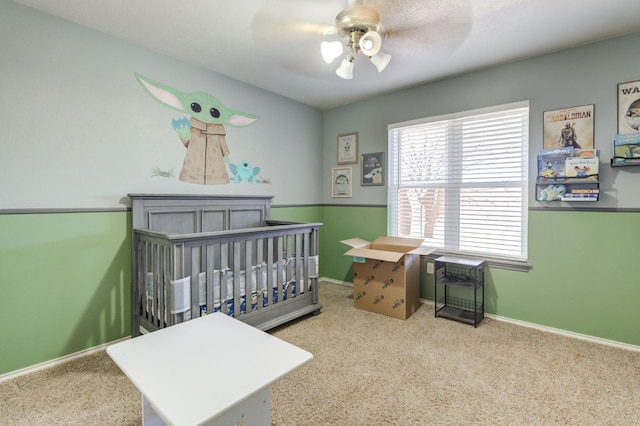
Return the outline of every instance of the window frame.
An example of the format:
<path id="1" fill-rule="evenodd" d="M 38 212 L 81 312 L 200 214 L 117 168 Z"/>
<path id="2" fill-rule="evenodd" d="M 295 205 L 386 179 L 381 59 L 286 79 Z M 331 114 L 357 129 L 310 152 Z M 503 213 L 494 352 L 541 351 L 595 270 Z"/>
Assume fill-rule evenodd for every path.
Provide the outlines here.
<path id="1" fill-rule="evenodd" d="M 388 216 L 387 231 L 388 235 L 398 235 L 400 220 L 398 213 L 400 203 L 398 199 L 401 189 L 411 185 L 402 185 L 400 181 L 400 162 L 398 142 L 396 136 L 399 130 L 415 126 L 444 124 L 448 122 L 462 122 L 476 118 L 481 115 L 508 113 L 521 109 L 522 115 L 526 120 L 523 124 L 521 129 L 523 137 L 523 151 L 520 158 L 521 168 L 519 179 L 514 186 L 521 188 L 522 194 L 519 206 L 521 223 L 519 237 L 521 256 L 483 254 L 461 250 L 453 250 L 440 247 L 433 253 L 433 257 L 445 254 L 449 254 L 474 258 L 481 258 L 487 261 L 488 265 L 510 270 L 527 271 L 532 267 L 528 262 L 528 242 L 529 178 L 528 174 L 529 160 L 529 146 L 530 108 L 529 101 L 522 101 L 470 110 L 395 123 L 388 125 L 388 175 Z M 446 141 L 447 147 L 452 143 L 462 143 L 462 138 L 447 136 Z M 454 215 L 458 231 L 460 228 L 460 215 Z M 424 181 L 424 187 L 428 187 L 430 182 Z M 440 188 L 447 185 L 439 183 Z M 449 178 L 448 173 L 445 180 Z"/>

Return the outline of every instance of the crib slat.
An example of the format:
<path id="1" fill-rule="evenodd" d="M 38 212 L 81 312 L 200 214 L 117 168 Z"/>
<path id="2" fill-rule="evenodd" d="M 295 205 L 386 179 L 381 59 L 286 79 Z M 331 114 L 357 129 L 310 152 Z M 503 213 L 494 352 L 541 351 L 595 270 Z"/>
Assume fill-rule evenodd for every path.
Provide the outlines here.
<path id="1" fill-rule="evenodd" d="M 285 285 L 286 276 L 282 277 L 285 273 L 283 262 L 285 259 L 283 255 L 284 245 L 284 239 L 287 237 L 279 236 L 277 239 L 277 267 L 276 284 L 277 292 L 276 290 L 277 298 L 277 302 L 283 301 L 284 297 L 283 288 L 284 283 Z"/>
<path id="2" fill-rule="evenodd" d="M 267 263 L 266 267 L 267 271 L 266 278 L 266 289 L 263 290 L 267 292 L 267 302 L 270 307 L 274 303 L 273 296 L 273 289 L 275 284 L 273 279 L 274 251 L 274 240 L 273 236 L 268 238 L 267 253 Z"/>
<path id="3" fill-rule="evenodd" d="M 297 293 L 304 293 L 303 267 L 301 254 L 303 254 L 302 249 L 302 236 L 298 233 L 294 235 L 295 241 L 294 266 L 296 286 Z"/>
<path id="4" fill-rule="evenodd" d="M 252 257 L 253 253 L 252 249 L 253 247 L 252 240 L 245 240 L 239 244 L 244 245 L 244 288 L 240 288 L 241 294 L 244 292 L 244 308 L 241 308 L 240 315 L 251 311 L 251 307 L 252 303 L 251 299 L 252 291 L 252 268 L 253 262 Z"/>
<path id="5" fill-rule="evenodd" d="M 206 259 L 205 266 L 204 270 L 206 271 L 206 310 L 207 314 L 214 312 L 214 277 L 215 273 L 214 252 L 214 245 L 208 244 L 206 247 Z"/>
<path id="6" fill-rule="evenodd" d="M 295 234 L 285 236 L 286 244 L 286 253 L 285 257 L 286 261 L 286 278 L 285 287 L 283 290 L 283 301 L 285 297 L 288 301 L 292 296 L 292 283 L 295 279 L 295 263 L 291 261 L 293 255 L 292 251 L 295 246 Z"/>
<path id="7" fill-rule="evenodd" d="M 263 282 L 263 276 L 262 269 L 264 266 L 264 238 L 260 238 L 257 240 L 256 255 L 256 260 L 255 264 L 259 267 L 256 271 L 256 309 L 261 309 L 263 306 L 263 285 L 266 285 Z"/>
<path id="8" fill-rule="evenodd" d="M 156 268 L 155 272 L 157 279 L 157 289 L 155 288 L 157 298 L 154 304 L 154 309 L 155 325 L 160 328 L 163 327 L 165 307 L 165 268 L 167 263 L 166 260 L 167 254 L 164 246 L 156 246 L 156 255 L 158 256 L 156 262 Z M 154 288 L 156 286 L 154 282 Z"/>
<path id="9" fill-rule="evenodd" d="M 143 299 L 138 302 L 141 306 L 139 305 L 140 317 L 148 321 L 150 311 L 152 306 L 153 298 L 149 298 L 149 292 L 150 290 L 153 296 L 153 274 L 150 270 L 149 259 L 149 247 L 150 243 L 144 242 L 140 242 L 138 245 L 138 256 L 139 262 L 137 266 L 138 274 L 137 290 L 141 293 Z M 132 335 L 137 335 L 140 331 L 134 328 Z"/>
<path id="10" fill-rule="evenodd" d="M 301 285 L 298 287 L 301 289 L 301 293 L 305 293 L 309 291 L 309 281 L 310 277 L 309 262 L 309 235 L 310 234 L 306 233 L 302 235 L 303 241 L 303 258 L 302 263 L 303 267 Z"/>
<path id="11" fill-rule="evenodd" d="M 191 314 L 191 318 L 196 318 L 200 316 L 200 285 L 201 260 L 200 256 L 201 252 L 201 246 L 191 247 L 191 266 L 190 270 L 191 282 L 190 298 Z"/>
<path id="12" fill-rule="evenodd" d="M 241 243 L 237 241 L 233 243 L 233 269 L 232 267 L 233 275 L 233 304 L 234 308 L 233 312 L 233 316 L 236 317 L 239 315 L 240 309 L 240 282 L 241 260 Z"/>

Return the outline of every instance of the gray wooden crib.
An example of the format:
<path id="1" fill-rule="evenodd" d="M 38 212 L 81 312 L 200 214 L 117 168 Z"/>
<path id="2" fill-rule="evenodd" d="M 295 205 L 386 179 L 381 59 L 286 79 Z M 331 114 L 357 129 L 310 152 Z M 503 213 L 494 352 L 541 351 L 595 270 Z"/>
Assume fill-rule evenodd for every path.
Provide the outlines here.
<path id="1" fill-rule="evenodd" d="M 295 223 L 270 220 L 271 197 L 251 196 L 179 195 L 153 194 L 128 194 L 132 201 L 133 250 L 132 331 L 133 337 L 191 319 L 212 312 L 221 311 L 262 330 L 267 330 L 305 315 L 318 313 L 322 307 L 318 300 L 318 233 L 321 223 Z"/>

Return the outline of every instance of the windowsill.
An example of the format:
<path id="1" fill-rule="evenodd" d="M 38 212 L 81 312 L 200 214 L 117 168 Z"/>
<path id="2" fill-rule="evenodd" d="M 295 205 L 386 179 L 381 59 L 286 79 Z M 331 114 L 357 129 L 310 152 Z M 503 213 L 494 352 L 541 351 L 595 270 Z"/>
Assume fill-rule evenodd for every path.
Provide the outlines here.
<path id="1" fill-rule="evenodd" d="M 432 261 L 441 256 L 446 255 L 451 255 L 465 258 L 485 260 L 486 266 L 490 268 L 495 268 L 523 272 L 527 272 L 532 269 L 532 265 L 525 261 L 519 261 L 502 259 L 498 258 L 484 257 L 463 255 L 458 253 L 444 252 L 436 251 L 430 254 L 422 256 L 424 258 Z"/>

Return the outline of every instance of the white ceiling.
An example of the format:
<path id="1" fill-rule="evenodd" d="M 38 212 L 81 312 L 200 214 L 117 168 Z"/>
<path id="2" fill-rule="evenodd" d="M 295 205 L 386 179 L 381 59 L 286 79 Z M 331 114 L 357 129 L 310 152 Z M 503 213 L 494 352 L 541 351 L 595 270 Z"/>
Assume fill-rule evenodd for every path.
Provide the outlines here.
<path id="1" fill-rule="evenodd" d="M 640 0 L 297 0 L 13 0 L 20 3 L 83 25 L 87 27 L 239 80 L 323 110 L 384 93 L 475 70 L 609 38 L 640 31 Z M 319 50 L 324 30 L 333 24 L 336 14 L 355 1 L 373 6 L 380 12 L 382 23 L 389 34 L 383 45 L 383 51 L 394 55 L 389 66 L 379 74 L 365 56 L 359 55 L 353 80 L 343 80 L 334 73 L 340 61 L 328 65 L 322 61 Z"/>

